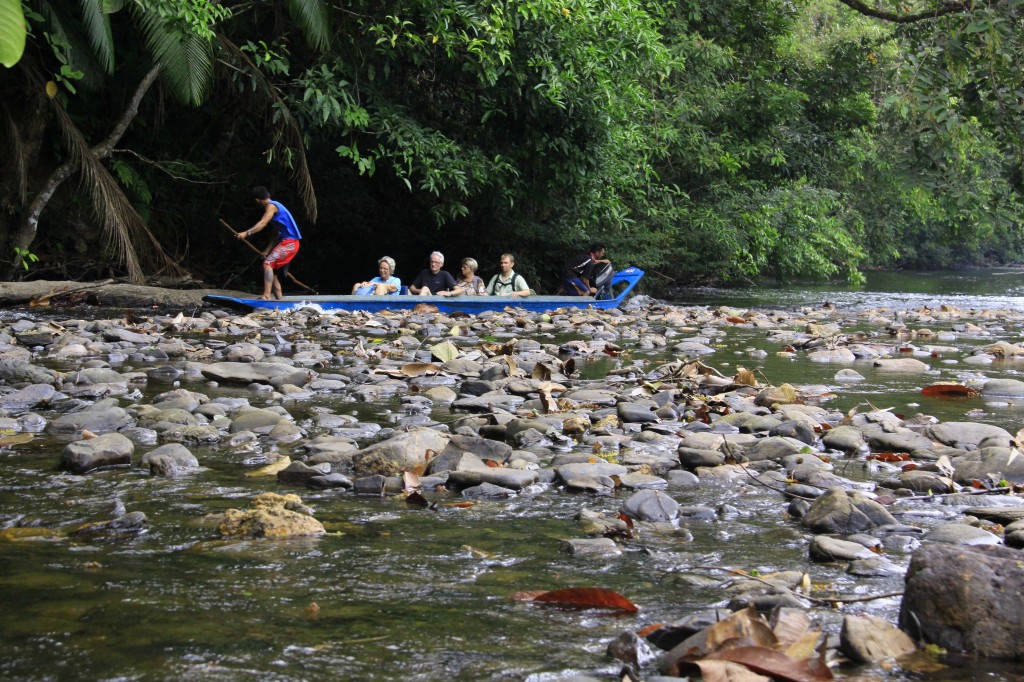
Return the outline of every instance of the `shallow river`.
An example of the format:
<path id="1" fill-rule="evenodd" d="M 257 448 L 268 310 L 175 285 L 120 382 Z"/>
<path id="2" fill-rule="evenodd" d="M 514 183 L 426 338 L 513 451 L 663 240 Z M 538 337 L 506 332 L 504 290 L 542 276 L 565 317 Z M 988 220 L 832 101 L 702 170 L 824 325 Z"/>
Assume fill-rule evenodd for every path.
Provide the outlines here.
<path id="1" fill-rule="evenodd" d="M 562 540 L 583 537 L 574 517 L 583 509 L 616 512 L 623 499 L 539 488 L 509 500 L 482 502 L 471 508 L 419 509 L 398 499 L 296 489 L 244 475 L 268 461 L 264 446 L 191 448 L 206 470 L 177 481 L 154 477 L 140 467 L 76 476 L 56 471 L 66 439 L 42 434 L 29 444 L 0 450 L 0 525 L 17 517 L 59 531 L 111 517 L 116 501 L 149 517 L 149 531 L 128 541 L 75 543 L 59 533 L 0 543 L 0 676 L 4 679 L 156 679 L 253 680 L 372 679 L 552 680 L 575 672 L 613 680 L 622 665 L 604 655 L 607 643 L 624 631 L 672 621 L 727 600 L 719 585 L 694 577 L 723 578 L 716 566 L 760 572 L 807 569 L 817 590 L 839 594 L 870 595 L 900 590 L 903 579 L 851 578 L 840 565 L 807 564 L 808 534 L 785 516 L 786 503 L 778 494 L 756 487 L 670 490 L 679 503 L 708 505 L 721 511 L 716 520 L 683 522 L 693 538 L 653 533 L 628 542 L 620 556 L 600 559 L 572 557 L 559 551 Z M 929 377 L 883 374 L 856 365 L 865 382 L 840 387 L 832 378 L 839 367 L 781 358 L 762 330 L 730 328 L 713 340 L 717 352 L 701 359 L 730 376 L 738 365 L 759 369 L 771 383 L 823 384 L 835 394 L 824 406 L 845 411 L 865 401 L 910 416 L 920 411 L 947 420 L 980 420 L 1018 432 L 1024 410 L 1008 403 L 922 400 L 919 388 L 938 380 L 968 381 L 975 376 L 1020 378 L 1024 363 L 970 369 L 959 361 L 974 347 L 1000 340 L 1021 342 L 1022 328 L 989 324 L 986 334 L 957 338 L 957 351 L 932 362 L 939 372 Z M 681 293 L 679 304 L 793 310 L 828 300 L 844 311 L 886 306 L 895 310 L 952 304 L 964 309 L 1009 308 L 1024 312 L 1024 270 L 969 273 L 872 273 L 865 289 L 696 290 Z M 245 505 L 255 493 L 298 492 L 331 534 L 308 540 L 241 542 L 220 540 L 215 529 L 202 524 L 203 515 Z M 509 599 L 516 591 L 553 589 L 569 585 L 613 588 L 641 607 L 638 614 L 619 618 L 603 612 L 543 608 Z M 318 399 L 287 405 L 299 424 L 315 435 L 317 410 L 323 407 L 390 426 L 403 414 L 399 400 L 375 406 Z M 899 597 L 811 612 L 822 629 L 835 633 L 843 613 L 871 612 L 895 621 Z M 1011 667 L 969 664 L 928 672 L 928 680 L 1020 680 Z M 850 667 L 837 673 L 862 679 L 921 679 L 921 672 Z M 862 459 L 836 463 L 838 472 L 856 480 L 875 476 Z M 258 397 L 241 388 L 210 388 L 198 380 L 181 386 L 211 395 Z M 622 361 L 606 357 L 586 365 L 583 376 L 598 378 Z M 905 521 L 927 526 L 959 512 L 936 505 L 925 516 Z M 107 317 L 108 310 L 77 310 L 68 316 Z M 8 321 L 33 313 L 3 310 L 0 319 Z M 150 383 L 142 399 L 171 388 Z M 443 423 L 455 419 L 444 409 L 430 415 Z"/>

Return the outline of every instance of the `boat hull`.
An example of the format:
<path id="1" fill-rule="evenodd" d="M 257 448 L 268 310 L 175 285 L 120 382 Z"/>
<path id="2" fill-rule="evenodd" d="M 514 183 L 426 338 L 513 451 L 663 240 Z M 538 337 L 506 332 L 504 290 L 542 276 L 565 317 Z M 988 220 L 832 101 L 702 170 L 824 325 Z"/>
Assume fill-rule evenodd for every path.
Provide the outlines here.
<path id="1" fill-rule="evenodd" d="M 624 281 L 627 285 L 613 299 L 599 300 L 592 297 L 560 296 L 532 296 L 524 298 L 513 298 L 505 296 L 460 296 L 456 297 L 400 295 L 378 296 L 333 295 L 287 296 L 280 300 L 266 300 L 209 294 L 202 299 L 209 303 L 245 311 L 266 310 L 291 310 L 306 307 L 315 307 L 325 312 L 344 311 L 364 311 L 371 312 L 412 309 L 421 304 L 430 304 L 443 313 L 461 312 L 472 314 L 503 309 L 510 307 L 535 312 L 544 312 L 561 308 L 584 308 L 605 309 L 616 308 L 623 302 L 645 273 L 639 268 L 631 267 L 616 273 L 613 279 L 613 285 Z"/>

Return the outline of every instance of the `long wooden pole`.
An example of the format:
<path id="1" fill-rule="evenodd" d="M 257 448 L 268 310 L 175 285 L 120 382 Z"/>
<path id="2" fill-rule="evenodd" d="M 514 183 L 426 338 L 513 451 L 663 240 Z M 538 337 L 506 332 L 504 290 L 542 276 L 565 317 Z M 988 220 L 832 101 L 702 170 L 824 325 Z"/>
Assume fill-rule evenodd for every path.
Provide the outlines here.
<path id="1" fill-rule="evenodd" d="M 318 292 L 312 288 L 306 285 L 293 276 L 289 270 L 286 275 L 292 282 L 301 287 L 314 294 L 318 294 Z M 240 240 L 245 243 L 249 248 L 262 257 L 264 255 L 262 251 L 250 243 L 246 237 L 244 237 Z M 237 237 L 240 233 L 234 230 L 227 222 L 222 219 L 218 220 Z"/>

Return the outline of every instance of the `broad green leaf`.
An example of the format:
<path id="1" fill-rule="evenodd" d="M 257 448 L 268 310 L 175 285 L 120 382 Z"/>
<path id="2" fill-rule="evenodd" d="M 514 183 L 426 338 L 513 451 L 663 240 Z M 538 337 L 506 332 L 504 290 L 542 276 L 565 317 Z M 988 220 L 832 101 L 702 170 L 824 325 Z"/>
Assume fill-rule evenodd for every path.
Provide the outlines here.
<path id="1" fill-rule="evenodd" d="M 457 347 L 450 342 L 446 341 L 433 345 L 430 349 L 434 357 L 438 358 L 442 362 L 447 362 L 456 358 L 461 354 Z"/>
<path id="2" fill-rule="evenodd" d="M 9 68 L 13 67 L 20 59 L 25 49 L 27 26 L 22 12 L 20 0 L 0 0 L 0 63 Z"/>

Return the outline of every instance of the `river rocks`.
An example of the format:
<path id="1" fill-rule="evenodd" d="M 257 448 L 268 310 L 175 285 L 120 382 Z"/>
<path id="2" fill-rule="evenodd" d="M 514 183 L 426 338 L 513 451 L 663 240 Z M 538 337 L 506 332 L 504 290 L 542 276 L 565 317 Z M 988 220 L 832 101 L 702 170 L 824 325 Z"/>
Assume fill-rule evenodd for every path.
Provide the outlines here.
<path id="1" fill-rule="evenodd" d="M 101 433 L 121 430 L 133 424 L 134 420 L 124 409 L 116 405 L 116 400 L 105 400 L 95 404 L 84 410 L 63 415 L 49 423 L 49 430 L 55 433 L 69 434 L 87 430 L 93 433 Z"/>
<path id="2" fill-rule="evenodd" d="M 487 483 L 509 490 L 519 491 L 535 483 L 540 479 L 537 471 L 495 468 L 483 466 L 479 468 L 462 469 L 448 472 L 447 480 L 449 487 L 458 490 Z"/>
<path id="3" fill-rule="evenodd" d="M 873 365 L 880 370 L 909 373 L 923 373 L 929 371 L 930 367 L 928 364 L 913 358 L 881 358 L 873 361 Z"/>
<path id="4" fill-rule="evenodd" d="M 1024 593 L 1024 565 L 1019 550 L 1002 547 L 969 547 L 935 544 L 923 546 L 914 553 L 906 577 L 906 586 L 900 609 L 899 626 L 912 635 L 953 652 L 985 657 L 1024 659 L 1024 616 L 1017 599 L 1009 596 Z"/>
<path id="5" fill-rule="evenodd" d="M 614 491 L 616 484 L 612 477 L 625 475 L 628 471 L 625 467 L 616 464 L 606 463 L 576 463 L 557 466 L 556 472 L 561 481 L 570 489 L 590 491 L 605 494 L 609 494 Z"/>
<path id="6" fill-rule="evenodd" d="M 230 509 L 223 514 L 217 526 L 219 532 L 226 537 L 245 539 L 280 539 L 298 536 L 321 535 L 326 532 L 322 524 L 311 516 L 299 497 L 295 495 L 277 495 L 270 492 L 254 498 L 248 510 Z"/>
<path id="7" fill-rule="evenodd" d="M 357 474 L 363 475 L 376 474 L 395 475 L 404 470 L 426 465 L 428 460 L 428 451 L 434 454 L 444 451 L 450 438 L 436 430 L 421 428 L 394 437 L 363 449 L 352 458 L 353 467 Z"/>
<path id="8" fill-rule="evenodd" d="M 467 316 L 423 310 L 372 314 L 307 310 L 239 315 L 200 309 L 193 318 L 136 312 L 130 325 L 122 319 L 50 323 L 0 320 L 0 361 L 19 368 L 0 375 L 0 464 L 26 509 L 0 513 L 0 542 L 54 537 L 107 509 L 112 495 L 145 502 L 149 520 L 132 532 L 141 552 L 159 554 L 171 546 L 281 566 L 268 590 L 342 558 L 351 576 L 376 591 L 372 572 L 389 572 L 390 589 L 413 595 L 422 576 L 406 569 L 405 559 L 450 586 L 486 570 L 502 600 L 528 571 L 539 589 L 577 580 L 620 590 L 656 620 L 675 621 L 673 600 L 659 600 L 656 594 L 678 589 L 688 608 L 712 603 L 768 609 L 788 605 L 826 619 L 834 649 L 837 618 L 813 601 L 819 582 L 836 582 L 836 599 L 895 591 L 918 545 L 956 550 L 975 542 L 1000 543 L 996 504 L 1017 504 L 1017 494 L 972 494 L 1016 476 L 1011 448 L 1015 399 L 1010 393 L 958 401 L 917 398 L 922 369 L 942 380 L 981 388 L 1010 363 L 963 367 L 982 335 L 1017 335 L 1024 316 L 996 316 L 953 332 L 954 310 L 839 312 L 826 304 L 766 312 L 649 303 L 620 311 L 553 311 L 544 316 L 519 309 Z M 37 455 L 85 442 L 83 431 L 127 437 L 143 454 L 141 466 L 88 464 L 82 470 L 110 469 L 97 476 L 68 476 Z M 330 513 L 328 528 L 351 534 L 279 549 L 235 540 L 321 534 L 326 530 L 298 498 L 207 516 L 205 526 L 180 522 L 267 490 L 283 493 L 301 486 Z M 879 650 L 879 641 L 899 639 L 881 621 L 865 634 L 860 620 L 844 624 L 843 652 L 853 660 L 877 661 L 900 655 Z M 633 632 L 615 650 L 647 674 Z M 913 374 L 887 376 L 871 364 L 914 359 Z M 76 561 L 57 561 L 59 542 L 35 565 L 75 567 Z M 1005 546 L 1024 546 L 1024 527 L 1006 527 Z M 716 349 L 701 361 L 665 355 L 702 349 Z M 466 558 L 450 553 L 455 538 L 476 548 Z M 885 665 L 842 673 L 893 675 Z M 866 601 L 855 609 L 885 611 L 892 603 Z M 947 423 L 914 412 L 943 408 Z M 335 581 L 319 581 L 316 593 L 331 594 Z M 229 539 L 208 542 L 213 524 Z M 818 363 L 856 363 L 837 372 Z M 117 538 L 111 531 L 72 540 Z M 628 572 L 609 571 L 623 556 Z M 901 455 L 865 459 L 869 451 Z"/>
<path id="9" fill-rule="evenodd" d="M 275 378 L 295 385 L 303 385 L 312 379 L 312 373 L 308 370 L 298 369 L 287 364 L 260 362 L 218 362 L 202 366 L 202 373 L 204 377 L 218 382 L 248 384 L 255 383 L 270 384 Z"/>
<path id="10" fill-rule="evenodd" d="M 84 439 L 68 444 L 63 451 L 60 462 L 60 468 L 77 474 L 86 473 L 103 467 L 122 466 L 130 466 L 135 445 L 121 433 L 107 433 L 94 438 Z"/>
<path id="11" fill-rule="evenodd" d="M 679 514 L 679 504 L 669 496 L 657 490 L 643 490 L 629 497 L 622 505 L 622 512 L 634 520 L 654 522 L 667 522 L 676 519 Z"/>
<path id="12" fill-rule="evenodd" d="M 945 422 L 932 425 L 929 430 L 931 438 L 945 444 L 956 448 L 972 450 L 984 441 L 991 438 L 1000 440 L 1002 445 L 1008 447 L 1012 440 L 1011 434 L 1001 427 L 977 422 Z"/>
<path id="13" fill-rule="evenodd" d="M 1002 479 L 1015 482 L 1024 481 L 1024 458 L 1016 448 L 992 447 L 978 450 L 956 460 L 952 479 L 959 484 L 969 484 L 975 480 L 991 480 L 998 481 Z"/>
<path id="14" fill-rule="evenodd" d="M 840 636 L 840 650 L 852 660 L 867 663 L 879 662 L 902 657 L 916 651 L 916 646 L 911 638 L 888 621 L 871 615 L 845 615 L 843 620 Z"/>
<path id="15" fill-rule="evenodd" d="M 895 524 L 896 520 L 883 506 L 855 491 L 847 491 L 840 488 L 834 488 L 815 499 L 801 521 L 804 526 L 817 533 L 834 533 L 847 535 L 889 524 Z"/>
<path id="16" fill-rule="evenodd" d="M 988 397 L 1006 398 L 1015 399 L 1024 398 L 1024 381 L 1013 379 L 989 379 L 983 386 L 981 390 L 983 396 Z"/>
<path id="17" fill-rule="evenodd" d="M 997 545 L 1000 541 L 997 536 L 985 530 L 964 524 L 950 523 L 936 527 L 924 535 L 923 542 L 929 543 L 939 543 L 968 546 Z"/>
<path id="18" fill-rule="evenodd" d="M 811 561 L 819 562 L 850 561 L 873 558 L 877 555 L 861 544 L 823 535 L 818 535 L 811 542 L 809 553 Z"/>
<path id="19" fill-rule="evenodd" d="M 189 450 L 179 443 L 167 443 L 143 455 L 140 465 L 144 467 L 148 467 L 152 475 L 174 478 L 188 472 L 198 469 L 199 463 L 197 459 Z"/>

